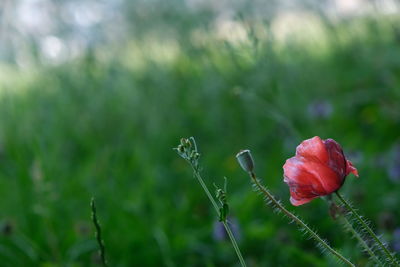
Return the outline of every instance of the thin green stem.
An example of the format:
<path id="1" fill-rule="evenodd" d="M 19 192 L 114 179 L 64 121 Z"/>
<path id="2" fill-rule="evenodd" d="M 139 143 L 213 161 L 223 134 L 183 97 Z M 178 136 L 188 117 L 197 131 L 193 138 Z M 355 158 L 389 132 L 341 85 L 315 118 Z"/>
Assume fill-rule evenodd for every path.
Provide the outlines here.
<path id="1" fill-rule="evenodd" d="M 302 220 L 292 213 L 285 208 L 280 202 L 276 200 L 272 194 L 262 185 L 253 172 L 249 172 L 250 176 L 252 179 L 254 183 L 258 188 L 268 199 L 268 200 L 272 202 L 274 206 L 280 210 L 288 217 L 295 222 L 307 232 L 308 232 L 313 239 L 318 243 L 320 244 L 331 253 L 344 263 L 350 266 L 354 267 L 354 264 L 353 264 L 338 252 L 335 250 L 329 245 L 321 237 L 305 224 Z"/>
<path id="2" fill-rule="evenodd" d="M 199 172 L 194 169 L 193 168 L 195 176 L 201 185 L 206 194 L 213 206 L 215 210 L 219 213 L 219 208 L 216 202 L 208 189 L 199 173 Z"/>
<path id="3" fill-rule="evenodd" d="M 246 267 L 246 264 L 241 254 L 239 247 L 233 234 L 227 222 L 222 222 L 226 231 L 227 232 L 233 246 L 241 264 L 241 266 Z"/>
<path id="4" fill-rule="evenodd" d="M 92 220 L 95 226 L 96 231 L 95 232 L 96 237 L 100 250 L 100 255 L 102 264 L 106 267 L 108 266 L 107 263 L 105 256 L 105 248 L 104 243 L 102 239 L 102 234 L 100 225 L 98 221 L 97 216 L 96 207 L 94 198 L 92 198 L 91 201 L 92 216 Z"/>
<path id="5" fill-rule="evenodd" d="M 238 246 L 235 238 L 227 222 L 222 222 L 227 233 L 233 246 L 242 267 L 246 267 L 246 264 Z M 219 215 L 219 207 L 208 189 L 202 178 L 200 174 L 196 168 L 193 168 L 194 174 L 197 179 L 201 185 L 207 196 L 212 204 L 218 215 Z"/>
<path id="6" fill-rule="evenodd" d="M 400 266 L 396 259 L 392 254 L 382 242 L 368 225 L 356 211 L 340 194 L 337 190 L 335 193 L 336 195 L 345 207 L 349 210 L 350 210 L 353 215 L 360 224 L 369 234 L 373 239 L 381 248 L 384 253 L 394 266 Z"/>
<path id="7" fill-rule="evenodd" d="M 346 229 L 353 235 L 364 249 L 375 262 L 380 266 L 384 266 L 384 265 L 379 259 L 373 251 L 362 237 L 354 228 L 347 218 L 345 216 L 341 216 L 341 218 L 344 224 Z"/>

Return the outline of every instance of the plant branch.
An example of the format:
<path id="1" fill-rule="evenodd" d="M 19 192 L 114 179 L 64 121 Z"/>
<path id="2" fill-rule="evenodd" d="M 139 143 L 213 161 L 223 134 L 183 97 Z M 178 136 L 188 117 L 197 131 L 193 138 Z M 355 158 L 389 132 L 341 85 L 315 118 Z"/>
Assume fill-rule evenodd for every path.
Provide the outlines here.
<path id="1" fill-rule="evenodd" d="M 197 179 L 207 196 L 218 215 L 228 235 L 236 253 L 242 267 L 246 267 L 246 264 L 241 253 L 234 236 L 226 220 L 228 206 L 225 197 L 223 202 L 219 197 L 223 195 L 217 196 L 222 205 L 221 209 L 211 194 L 203 180 L 200 174 L 199 160 L 200 156 L 195 139 L 192 137 L 188 138 L 182 138 L 180 144 L 175 149 L 179 155 L 189 163 L 193 170 L 193 174 Z M 225 194 L 226 189 L 218 192 Z M 226 186 L 226 179 L 225 181 L 225 188 Z"/>
<path id="2" fill-rule="evenodd" d="M 371 259 L 372 259 L 380 266 L 384 266 L 384 265 L 379 259 L 372 249 L 370 248 L 366 242 L 362 237 L 352 225 L 349 221 L 345 216 L 342 216 L 342 220 L 345 227 L 357 240 L 363 248 L 369 255 Z"/>
<path id="3" fill-rule="evenodd" d="M 242 267 L 246 267 L 246 263 L 245 262 L 238 246 L 235 238 L 227 222 L 224 221 L 222 222 L 237 255 L 239 259 L 240 263 Z M 192 168 L 195 176 L 201 185 L 207 196 L 212 204 L 218 215 L 220 214 L 219 208 L 216 202 L 205 184 L 200 174 L 196 168 Z"/>
<path id="4" fill-rule="evenodd" d="M 263 186 L 257 178 L 253 171 L 249 172 L 249 173 L 252 180 L 257 187 L 268 199 L 273 205 L 275 207 L 281 211 L 289 218 L 305 230 L 314 240 L 344 263 L 349 266 L 355 267 L 351 262 L 334 249 L 324 240 L 316 233 L 306 224 L 298 217 L 289 211 L 278 201 L 275 198 L 269 191 L 266 187 Z"/>
<path id="5" fill-rule="evenodd" d="M 382 242 L 368 225 L 356 211 L 340 194 L 337 190 L 335 193 L 338 198 L 342 203 L 353 215 L 360 224 L 369 234 L 373 239 L 376 243 L 378 245 L 379 245 L 389 261 L 394 265 L 392 266 L 400 266 L 393 254 L 392 254 Z"/>

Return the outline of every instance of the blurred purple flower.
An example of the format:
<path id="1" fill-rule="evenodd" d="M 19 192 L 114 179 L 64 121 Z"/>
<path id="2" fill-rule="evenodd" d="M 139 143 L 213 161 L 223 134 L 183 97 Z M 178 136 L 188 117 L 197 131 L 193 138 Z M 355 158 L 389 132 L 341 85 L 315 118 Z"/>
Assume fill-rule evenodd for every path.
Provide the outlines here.
<path id="1" fill-rule="evenodd" d="M 389 154 L 388 166 L 387 170 L 389 178 L 394 182 L 399 183 L 400 181 L 400 145 L 396 143 Z"/>
<path id="2" fill-rule="evenodd" d="M 308 112 L 312 119 L 325 119 L 329 118 L 332 113 L 333 109 L 331 103 L 325 100 L 318 100 L 313 102 L 308 105 Z"/>
<path id="3" fill-rule="evenodd" d="M 213 238 L 217 241 L 229 240 L 228 239 L 228 235 L 222 223 L 223 222 L 215 221 L 213 227 Z M 231 229 L 234 236 L 237 240 L 240 240 L 241 236 L 240 232 L 240 228 L 238 222 L 236 218 L 229 217 L 228 219 L 228 223 Z"/>
<path id="4" fill-rule="evenodd" d="M 222 223 L 218 221 L 215 221 L 213 227 L 213 238 L 217 241 L 221 241 L 225 239 L 226 237 L 226 232 Z"/>
<path id="5" fill-rule="evenodd" d="M 399 163 L 397 164 L 392 165 L 394 166 L 389 167 L 388 172 L 389 177 L 392 181 L 396 182 L 400 182 L 400 165 Z"/>
<path id="6" fill-rule="evenodd" d="M 400 228 L 398 228 L 394 231 L 393 236 L 392 246 L 394 251 L 396 252 L 400 252 Z"/>

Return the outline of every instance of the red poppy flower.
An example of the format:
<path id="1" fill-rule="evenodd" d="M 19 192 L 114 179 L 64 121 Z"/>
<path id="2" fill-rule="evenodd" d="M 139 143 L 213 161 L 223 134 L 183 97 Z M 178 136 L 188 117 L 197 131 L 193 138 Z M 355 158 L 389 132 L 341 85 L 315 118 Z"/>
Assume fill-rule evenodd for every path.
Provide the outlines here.
<path id="1" fill-rule="evenodd" d="M 286 161 L 283 167 L 284 171 L 284 182 L 288 184 L 291 196 L 290 200 L 293 205 L 298 206 L 309 202 L 316 197 L 328 195 L 338 190 L 344 182 L 346 177 L 350 172 L 358 177 L 358 173 L 356 169 L 349 160 L 347 160 L 340 145 L 332 139 L 321 140 L 321 138 L 317 136 L 304 141 L 296 148 L 296 155 Z"/>

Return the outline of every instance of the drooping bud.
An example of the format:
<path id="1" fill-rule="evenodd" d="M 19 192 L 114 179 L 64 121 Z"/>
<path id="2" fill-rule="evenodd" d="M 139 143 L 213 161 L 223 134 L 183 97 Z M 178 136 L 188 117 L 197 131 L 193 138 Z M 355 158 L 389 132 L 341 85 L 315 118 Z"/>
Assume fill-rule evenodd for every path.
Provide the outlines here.
<path id="1" fill-rule="evenodd" d="M 254 163 L 250 150 L 241 150 L 236 156 L 237 159 L 239 163 L 243 170 L 244 170 L 247 172 L 252 172 L 254 168 Z"/>

